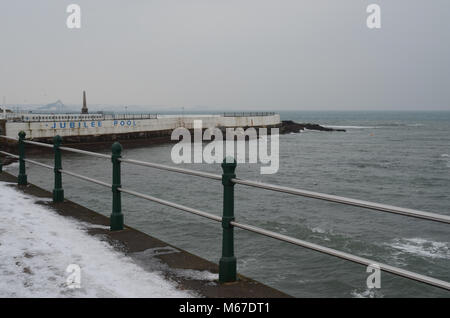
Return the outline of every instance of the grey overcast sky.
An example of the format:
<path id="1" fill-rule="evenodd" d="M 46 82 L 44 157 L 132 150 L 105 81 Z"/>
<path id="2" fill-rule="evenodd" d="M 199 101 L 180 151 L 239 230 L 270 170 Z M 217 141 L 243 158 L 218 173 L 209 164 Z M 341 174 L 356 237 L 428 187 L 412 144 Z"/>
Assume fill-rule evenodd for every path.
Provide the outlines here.
<path id="1" fill-rule="evenodd" d="M 286 110 L 450 110 L 450 1 L 446 0 L 167 0 L 38 0 L 0 0 L 0 98 L 5 95 L 8 104 L 46 104 L 60 99 L 67 104 L 81 104 L 81 90 L 86 90 L 90 104 L 137 105 L 155 105 L 167 107 L 197 107 L 207 110 L 229 109 Z M 371 30 L 366 27 L 366 7 L 372 3 L 380 4 L 382 12 L 382 29 Z M 82 29 L 68 29 L 66 8 L 71 2 L 81 6 Z"/>

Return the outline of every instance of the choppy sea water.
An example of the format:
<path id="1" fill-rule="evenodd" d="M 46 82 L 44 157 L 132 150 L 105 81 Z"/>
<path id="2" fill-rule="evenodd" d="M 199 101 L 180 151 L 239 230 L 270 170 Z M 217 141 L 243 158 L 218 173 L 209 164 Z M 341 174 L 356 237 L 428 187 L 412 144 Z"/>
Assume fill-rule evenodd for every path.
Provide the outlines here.
<path id="1" fill-rule="evenodd" d="M 422 210 L 450 215 L 450 112 L 281 112 L 281 118 L 346 128 L 347 133 L 310 131 L 280 136 L 280 170 L 275 175 L 259 175 L 259 165 L 241 164 L 237 170 L 238 177 Z M 444 280 L 450 281 L 450 229 L 448 225 L 396 215 L 256 189 L 237 185 L 235 214 L 238 221 L 281 233 Z M 282 242 L 236 229 L 235 247 L 239 272 L 297 297 L 450 297 L 448 292 L 386 273 L 381 273 L 381 289 L 369 290 L 366 286 L 367 273 L 365 267 Z M 127 224 L 165 241 L 215 262 L 219 261 L 221 246 L 221 224 L 123 194 L 123 210 Z M 142 167 L 123 164 L 123 186 L 137 191 L 220 215 L 222 206 L 222 186 L 219 182 Z M 64 175 L 65 197 L 107 215 L 111 212 L 111 193 L 108 189 Z M 64 153 L 63 168 L 101 180 L 110 181 L 111 164 L 106 160 L 74 154 Z M 170 164 L 171 144 L 125 149 L 124 156 L 140 160 Z M 27 168 L 29 181 L 50 190 L 53 182 L 52 172 L 31 165 Z M 219 165 L 197 164 L 184 164 L 188 168 L 220 173 Z M 52 157 L 33 156 L 43 162 L 52 164 Z"/>

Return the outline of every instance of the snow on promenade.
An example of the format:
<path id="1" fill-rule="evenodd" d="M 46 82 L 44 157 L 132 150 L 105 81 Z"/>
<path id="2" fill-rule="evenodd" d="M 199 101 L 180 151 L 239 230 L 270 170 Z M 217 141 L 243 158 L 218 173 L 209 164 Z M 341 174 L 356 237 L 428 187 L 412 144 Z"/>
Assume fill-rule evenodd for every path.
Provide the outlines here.
<path id="1" fill-rule="evenodd" d="M 116 251 L 107 243 L 86 233 L 86 226 L 79 222 L 59 215 L 49 208 L 35 203 L 38 199 L 18 191 L 4 182 L 0 182 L 0 297 L 193 297 L 193 293 L 177 290 L 172 282 L 165 279 L 157 272 L 147 272 L 137 265 L 128 257 Z M 71 274 L 65 271 L 71 263 L 80 266 L 80 288 L 69 288 L 66 281 Z"/>

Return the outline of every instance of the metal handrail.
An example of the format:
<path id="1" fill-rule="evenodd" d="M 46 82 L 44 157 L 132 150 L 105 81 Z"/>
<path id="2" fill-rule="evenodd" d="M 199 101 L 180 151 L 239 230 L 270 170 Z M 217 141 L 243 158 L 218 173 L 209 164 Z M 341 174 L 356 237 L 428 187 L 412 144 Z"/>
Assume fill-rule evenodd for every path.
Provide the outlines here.
<path id="1" fill-rule="evenodd" d="M 137 160 L 120 158 L 119 161 L 132 164 L 143 166 L 169 171 L 185 174 L 197 176 L 216 180 L 221 180 L 222 176 L 220 175 L 193 170 L 182 168 L 175 167 L 166 165 L 146 162 Z"/>
<path id="2" fill-rule="evenodd" d="M 450 224 L 450 216 L 411 209 L 382 204 L 361 200 L 326 194 L 293 188 L 246 180 L 234 178 L 231 181 L 237 184 L 245 185 L 258 188 L 291 194 L 306 197 L 322 200 L 369 209 L 391 213 L 397 214 L 439 222 Z"/>
<path id="3" fill-rule="evenodd" d="M 24 161 L 32 164 L 37 165 L 44 167 L 48 169 L 52 169 L 53 171 L 54 167 L 52 166 L 50 166 L 36 161 L 28 159 L 24 159 Z M 14 158 L 19 159 L 19 156 L 3 151 L 0 151 L 0 153 Z"/>
<path id="4" fill-rule="evenodd" d="M 19 159 L 19 156 L 17 155 L 12 154 L 4 151 L 0 151 L 0 153 L 14 158 Z"/>
<path id="5" fill-rule="evenodd" d="M 323 246 L 253 226 L 244 224 L 237 222 L 234 219 L 228 222 L 231 225 L 252 232 L 316 251 L 360 264 L 365 265 L 378 266 L 380 270 L 392 273 L 397 275 L 444 289 L 450 290 L 450 283 L 420 274 L 389 265 Z M 229 180 L 234 184 L 238 184 L 280 192 L 312 198 L 370 209 L 430 220 L 445 223 L 450 223 L 450 217 L 448 216 L 416 210 L 375 203 L 309 191 L 235 178 Z M 124 188 L 116 186 L 117 191 L 125 193 L 203 217 L 219 222 L 223 222 L 224 218 L 216 215 L 161 199 Z M 220 175 L 158 164 L 129 159 L 116 158 L 118 161 L 144 166 L 180 173 L 218 180 L 223 179 Z M 56 171 L 70 175 L 86 181 L 95 183 L 106 187 L 110 187 L 114 188 L 114 185 L 84 176 L 62 169 L 56 169 Z M 105 158 L 112 158 L 115 156 L 109 156 L 92 152 L 66 147 L 59 147 L 59 149 Z M 54 167 L 29 159 L 22 158 L 23 161 L 41 166 L 50 169 L 54 169 Z M 18 156 L 2 151 L 0 153 L 21 159 Z M 50 145 L 37 142 L 27 142 L 34 144 L 48 146 Z"/>
<path id="6" fill-rule="evenodd" d="M 52 170 L 55 168 L 52 166 L 48 165 L 32 160 L 28 159 L 24 159 L 24 161 L 29 163 L 43 167 L 48 169 Z"/>
<path id="7" fill-rule="evenodd" d="M 442 280 L 437 279 L 413 272 L 375 261 L 337 250 L 329 248 L 281 234 L 256 227 L 232 221 L 230 224 L 236 227 L 249 231 L 263 235 L 286 242 L 320 252 L 329 255 L 364 265 L 379 266 L 379 269 L 407 278 L 448 290 L 450 290 L 450 283 Z"/>
<path id="8" fill-rule="evenodd" d="M 267 116 L 271 116 L 275 115 L 275 112 L 225 112 L 224 114 L 223 112 L 223 117 L 252 117 Z"/>
<path id="9" fill-rule="evenodd" d="M 111 188 L 112 185 L 102 181 L 91 178 L 81 175 L 75 173 L 67 170 L 59 169 L 58 170 L 58 171 L 64 174 L 66 174 L 76 178 L 90 182 L 92 182 L 106 187 Z"/>
<path id="10" fill-rule="evenodd" d="M 158 119 L 158 114 L 89 114 L 85 115 L 79 114 L 51 113 L 21 113 L 17 114 L 9 114 L 4 118 L 8 120 L 27 122 L 82 122 L 87 121 L 110 120 L 129 120 L 152 119 Z"/>
<path id="11" fill-rule="evenodd" d="M 144 199 L 175 208 L 184 211 L 204 217 L 215 221 L 220 222 L 222 221 L 222 217 L 195 209 L 178 204 L 151 196 L 143 194 L 128 189 L 122 188 L 117 189 L 121 192 L 122 192 L 136 196 Z"/>
<path id="12" fill-rule="evenodd" d="M 87 181 L 91 182 L 107 187 L 111 188 L 112 185 L 105 182 L 88 177 L 63 169 L 58 169 L 59 172 Z M 24 159 L 25 162 L 40 166 L 54 171 L 54 167 L 40 162 L 28 159 Z M 17 159 L 20 157 L 18 156 L 7 152 L 1 151 L 0 152 L 2 154 L 7 155 Z"/>
<path id="13" fill-rule="evenodd" d="M 374 210 L 396 214 L 450 224 L 450 216 L 434 213 L 382 204 L 361 200 L 326 194 L 304 190 L 270 184 L 235 178 L 231 179 L 231 181 L 237 184 L 245 185 L 269 190 L 327 201 L 364 208 Z M 123 162 L 169 171 L 217 180 L 221 180 L 223 176 L 215 174 L 202 172 L 195 170 L 181 168 L 165 165 L 129 159 L 125 159 L 121 158 L 120 161 Z"/>
<path id="14" fill-rule="evenodd" d="M 98 157 L 107 159 L 111 159 L 111 155 L 107 155 L 94 152 L 87 151 L 74 148 L 66 147 L 59 147 L 59 149 L 66 151 L 82 154 Z"/>
<path id="15" fill-rule="evenodd" d="M 358 256 L 323 246 L 278 233 L 253 226 L 231 221 L 230 224 L 236 227 L 276 239 L 309 249 L 313 250 L 332 256 L 368 266 L 378 266 L 380 270 L 384 270 L 384 271 L 440 288 L 450 290 L 450 283 L 442 280 L 437 279 L 424 275 L 413 272 Z M 118 190 L 122 192 L 177 209 L 201 216 L 221 223 L 223 218 L 203 211 L 157 198 L 127 189 L 119 188 Z"/>
<path id="16" fill-rule="evenodd" d="M 111 159 L 111 155 L 106 155 L 94 152 L 87 151 L 69 147 L 58 147 L 62 150 L 77 153 L 94 156 L 102 158 Z M 24 143 L 32 144 L 33 145 L 45 147 L 49 148 L 53 148 L 53 144 L 49 144 L 45 143 L 32 141 L 28 140 L 24 140 Z M 18 141 L 18 139 L 12 137 L 1 135 L 0 136 L 2 138 Z"/>
<path id="17" fill-rule="evenodd" d="M 316 199 L 373 210 L 412 217 L 421 219 L 450 224 L 450 216 L 413 209 L 399 207 L 362 200 L 304 190 L 247 180 L 236 178 L 230 180 L 236 184 L 239 184 L 264 189 L 279 192 Z M 179 173 L 217 180 L 221 180 L 223 176 L 216 174 L 203 172 L 189 169 L 181 168 L 160 164 L 147 162 L 132 159 L 118 158 L 122 162 L 143 166 Z M 99 157 L 111 160 L 111 156 L 98 153 L 67 147 L 60 147 L 61 150 Z M 52 145 L 44 143 L 28 141 L 24 142 L 40 146 L 49 147 L 53 147 Z M 9 139 L 17 140 L 15 138 L 4 136 L 0 136 Z"/>
<path id="18" fill-rule="evenodd" d="M 36 142 L 28 140 L 24 140 L 24 143 L 32 144 L 35 145 L 49 148 L 53 148 L 53 144 L 42 143 L 40 142 Z"/>
<path id="19" fill-rule="evenodd" d="M 12 140 L 18 141 L 18 139 L 13 137 L 6 136 L 2 135 L 0 135 L 1 138 Z"/>

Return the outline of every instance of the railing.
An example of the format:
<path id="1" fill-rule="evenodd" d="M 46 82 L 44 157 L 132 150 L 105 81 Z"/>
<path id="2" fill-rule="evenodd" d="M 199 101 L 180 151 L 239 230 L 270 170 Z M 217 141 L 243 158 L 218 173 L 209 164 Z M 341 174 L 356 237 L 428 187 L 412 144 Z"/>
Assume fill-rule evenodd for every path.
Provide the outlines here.
<path id="1" fill-rule="evenodd" d="M 124 217 L 122 212 L 121 193 L 125 193 L 131 195 L 222 223 L 222 255 L 219 262 L 219 279 L 221 283 L 237 281 L 236 259 L 234 252 L 234 227 L 242 229 L 329 255 L 367 266 L 375 266 L 384 271 L 446 290 L 450 290 L 450 283 L 445 281 L 420 274 L 330 248 L 235 221 L 234 208 L 234 186 L 238 184 L 273 191 L 322 200 L 384 212 L 402 215 L 446 224 L 450 224 L 450 216 L 353 199 L 270 184 L 236 178 L 235 171 L 237 164 L 233 158 L 227 157 L 222 164 L 223 171 L 222 175 L 181 168 L 160 164 L 121 158 L 122 146 L 117 142 L 112 145 L 112 154 L 108 155 L 66 147 L 61 147 L 61 136 L 55 136 L 53 145 L 25 140 L 25 132 L 20 132 L 18 142 L 19 156 L 4 151 L 0 151 L 4 155 L 19 159 L 19 166 L 18 185 L 27 185 L 27 179 L 25 163 L 34 164 L 54 171 L 54 178 L 53 201 L 56 203 L 64 201 L 64 191 L 62 187 L 62 173 L 112 189 L 112 212 L 110 218 L 110 231 L 124 230 Z M 178 173 L 210 179 L 222 182 L 224 188 L 222 217 L 196 209 L 137 192 L 123 187 L 121 183 L 121 163 L 138 165 Z M 112 184 L 110 184 L 71 172 L 61 168 L 61 150 L 109 159 L 112 161 Z M 25 158 L 25 144 L 54 148 L 54 167 L 36 161 Z M 16 140 L 15 138 L 0 136 L 4 138 Z M 0 161 L 0 173 L 2 168 Z"/>
<path id="2" fill-rule="evenodd" d="M 275 115 L 275 112 L 227 112 L 222 114 L 225 117 L 250 117 L 267 116 L 271 116 Z"/>
<path id="3" fill-rule="evenodd" d="M 155 114 L 90 114 L 36 114 L 30 113 L 28 114 L 7 114 L 5 118 L 6 119 L 18 122 L 60 122 L 87 121 L 110 120 L 129 120 L 152 119 L 157 119 L 159 115 Z"/>

